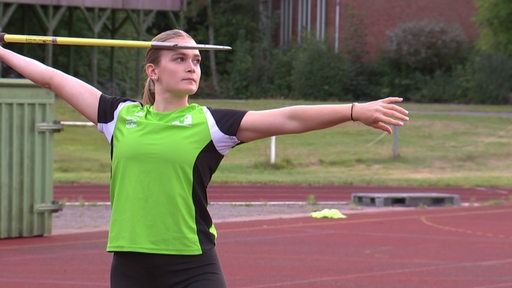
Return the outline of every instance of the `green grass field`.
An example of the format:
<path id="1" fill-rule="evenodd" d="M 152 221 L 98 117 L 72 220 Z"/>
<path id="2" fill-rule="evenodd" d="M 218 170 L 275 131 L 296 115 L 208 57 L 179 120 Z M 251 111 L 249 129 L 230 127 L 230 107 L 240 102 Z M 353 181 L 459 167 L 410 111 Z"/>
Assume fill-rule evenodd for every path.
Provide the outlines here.
<path id="1" fill-rule="evenodd" d="M 422 105 L 406 103 L 402 106 L 410 111 L 410 121 L 399 129 L 399 157 L 392 157 L 393 137 L 358 123 L 348 123 L 329 129 L 298 135 L 277 136 L 276 165 L 270 165 L 270 139 L 265 139 L 241 145 L 227 154 L 211 183 L 284 183 L 307 184 L 374 185 L 455 186 L 477 186 L 512 187 L 512 117 L 434 114 L 429 111 L 459 111 L 512 112 L 511 106 Z M 79 182 L 108 183 L 110 174 L 110 147 L 104 136 L 93 127 L 82 127 L 66 126 L 63 132 L 55 134 L 54 167 L 54 183 Z M 252 109 L 276 108 L 296 104 L 326 104 L 300 101 L 265 100 L 231 101 L 225 100 L 198 100 L 197 103 L 217 107 Z M 56 101 L 56 119 L 63 121 L 84 121 L 83 117 L 75 112 L 61 100 Z"/>

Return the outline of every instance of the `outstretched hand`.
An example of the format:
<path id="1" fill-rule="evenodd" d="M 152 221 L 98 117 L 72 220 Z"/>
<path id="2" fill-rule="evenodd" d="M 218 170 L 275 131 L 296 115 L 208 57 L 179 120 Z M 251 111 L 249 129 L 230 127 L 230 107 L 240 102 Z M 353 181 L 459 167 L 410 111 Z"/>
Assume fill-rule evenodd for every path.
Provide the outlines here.
<path id="1" fill-rule="evenodd" d="M 354 103 L 353 112 L 353 120 L 358 121 L 368 126 L 385 131 L 389 134 L 392 134 L 392 128 L 389 126 L 401 126 L 410 119 L 407 117 L 408 111 L 393 103 L 399 103 L 403 101 L 403 98 L 394 97 L 390 97 L 382 99 L 365 103 Z"/>

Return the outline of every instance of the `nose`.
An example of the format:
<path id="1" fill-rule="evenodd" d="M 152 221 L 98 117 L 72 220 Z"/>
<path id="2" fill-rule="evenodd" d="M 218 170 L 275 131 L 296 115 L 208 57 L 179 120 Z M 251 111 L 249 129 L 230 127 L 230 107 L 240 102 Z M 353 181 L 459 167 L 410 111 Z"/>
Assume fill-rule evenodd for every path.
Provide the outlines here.
<path id="1" fill-rule="evenodd" d="M 193 73 L 197 72 L 196 71 L 196 68 L 194 63 L 193 60 L 189 60 L 191 61 L 188 61 L 188 64 L 186 68 L 186 72 Z"/>

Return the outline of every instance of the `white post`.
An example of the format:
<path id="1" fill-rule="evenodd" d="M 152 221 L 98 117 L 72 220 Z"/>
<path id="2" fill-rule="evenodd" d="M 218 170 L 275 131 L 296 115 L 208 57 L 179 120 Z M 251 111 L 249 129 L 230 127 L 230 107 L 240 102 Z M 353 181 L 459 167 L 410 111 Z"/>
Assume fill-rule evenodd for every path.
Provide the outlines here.
<path id="1" fill-rule="evenodd" d="M 393 157 L 397 157 L 400 156 L 399 151 L 399 130 L 398 126 L 393 126 Z"/>
<path id="2" fill-rule="evenodd" d="M 339 51 L 339 35 L 340 11 L 340 0 L 336 0 L 335 17 L 335 52 L 338 53 Z"/>
<path id="3" fill-rule="evenodd" d="M 273 165 L 275 164 L 275 150 L 276 140 L 276 136 L 271 136 L 270 141 L 271 139 L 270 146 L 270 164 Z"/>

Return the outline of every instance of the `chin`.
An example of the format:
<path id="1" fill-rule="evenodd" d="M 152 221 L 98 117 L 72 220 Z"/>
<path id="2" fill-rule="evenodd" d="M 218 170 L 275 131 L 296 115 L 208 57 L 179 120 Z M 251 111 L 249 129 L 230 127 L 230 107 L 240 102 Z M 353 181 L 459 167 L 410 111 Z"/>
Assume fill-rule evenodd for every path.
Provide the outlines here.
<path id="1" fill-rule="evenodd" d="M 181 91 L 180 90 L 181 94 L 188 95 L 193 95 L 199 90 L 197 89 L 185 89 Z"/>
<path id="2" fill-rule="evenodd" d="M 189 96 L 190 95 L 197 93 L 199 87 L 195 87 L 195 88 L 190 90 L 189 92 Z"/>

